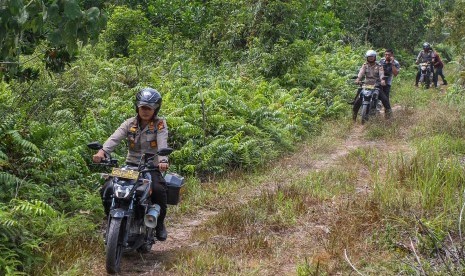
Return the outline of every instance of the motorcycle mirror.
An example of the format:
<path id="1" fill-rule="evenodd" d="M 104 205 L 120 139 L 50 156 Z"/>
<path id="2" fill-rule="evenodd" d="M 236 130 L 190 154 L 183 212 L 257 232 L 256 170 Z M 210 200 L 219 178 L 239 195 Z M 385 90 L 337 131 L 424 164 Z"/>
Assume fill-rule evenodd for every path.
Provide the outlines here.
<path id="1" fill-rule="evenodd" d="M 167 156 L 173 152 L 174 150 L 171 148 L 163 148 L 159 150 L 158 150 L 157 154 L 160 156 Z"/>
<path id="2" fill-rule="evenodd" d="M 103 148 L 103 145 L 98 142 L 94 141 L 95 142 L 92 142 L 88 144 L 87 145 L 88 148 L 95 150 L 99 150 Z"/>

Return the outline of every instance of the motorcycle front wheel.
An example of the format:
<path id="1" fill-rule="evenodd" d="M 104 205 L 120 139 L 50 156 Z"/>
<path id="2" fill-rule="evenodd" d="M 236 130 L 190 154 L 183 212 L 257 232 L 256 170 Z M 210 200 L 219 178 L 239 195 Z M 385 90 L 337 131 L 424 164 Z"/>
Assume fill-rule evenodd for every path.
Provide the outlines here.
<path id="1" fill-rule="evenodd" d="M 115 274 L 119 272 L 120 268 L 121 259 L 123 251 L 123 233 L 124 227 L 122 227 L 122 219 L 118 218 L 112 218 L 110 224 L 108 231 L 106 249 L 106 269 L 109 274 Z"/>
<path id="2" fill-rule="evenodd" d="M 363 106 L 362 104 L 361 119 L 361 123 L 364 124 L 367 120 L 368 122 L 369 114 L 369 110 L 368 105 L 364 104 Z"/>

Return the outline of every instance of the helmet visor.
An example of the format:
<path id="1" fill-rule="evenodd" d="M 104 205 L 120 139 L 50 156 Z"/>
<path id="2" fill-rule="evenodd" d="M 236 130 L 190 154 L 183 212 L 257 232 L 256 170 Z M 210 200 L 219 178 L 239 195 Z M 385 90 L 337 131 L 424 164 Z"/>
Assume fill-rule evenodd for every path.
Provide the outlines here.
<path id="1" fill-rule="evenodd" d="M 154 110 L 156 110 L 160 105 L 156 103 L 145 102 L 143 101 L 139 101 L 137 104 L 137 106 L 138 108 L 142 106 L 145 106 L 150 108 Z"/>

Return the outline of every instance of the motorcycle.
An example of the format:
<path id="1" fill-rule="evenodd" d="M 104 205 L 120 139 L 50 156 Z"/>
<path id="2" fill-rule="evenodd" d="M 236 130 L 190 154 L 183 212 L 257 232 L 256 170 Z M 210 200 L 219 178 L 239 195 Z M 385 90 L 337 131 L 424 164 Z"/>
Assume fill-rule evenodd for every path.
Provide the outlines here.
<path id="1" fill-rule="evenodd" d="M 427 89 L 430 87 L 433 80 L 433 76 L 434 72 L 433 73 L 432 67 L 430 62 L 424 62 L 419 64 L 420 76 L 419 83 L 424 87 Z"/>
<path id="2" fill-rule="evenodd" d="M 374 85 L 368 85 L 363 82 L 360 82 L 360 86 L 361 90 L 359 94 L 359 96 L 362 100 L 362 104 L 360 113 L 361 117 L 361 123 L 364 124 L 368 121 L 370 116 L 375 116 L 377 112 L 377 107 L 378 99 L 380 91 L 380 88 Z"/>
<path id="3" fill-rule="evenodd" d="M 151 187 L 151 176 L 150 172 L 158 169 L 153 162 L 156 155 L 152 154 L 144 154 L 141 159 L 138 166 L 130 165 L 119 167 L 116 159 L 112 159 L 111 154 L 106 154 L 106 159 L 99 164 L 105 166 L 112 167 L 111 173 L 103 173 L 101 177 L 112 184 L 107 187 L 113 190 L 111 198 L 111 206 L 109 212 L 105 238 L 106 258 L 106 269 L 109 274 L 114 274 L 119 272 L 123 252 L 127 252 L 135 250 L 141 253 L 148 253 L 155 242 L 154 233 L 160 211 L 160 206 L 156 204 L 152 205 L 150 201 Z M 169 174 L 171 180 L 182 186 L 183 178 L 176 174 Z M 157 151 L 158 156 L 167 156 L 174 150 L 170 148 L 164 148 Z M 99 150 L 104 146 L 97 142 L 92 142 L 87 145 L 90 149 Z"/>

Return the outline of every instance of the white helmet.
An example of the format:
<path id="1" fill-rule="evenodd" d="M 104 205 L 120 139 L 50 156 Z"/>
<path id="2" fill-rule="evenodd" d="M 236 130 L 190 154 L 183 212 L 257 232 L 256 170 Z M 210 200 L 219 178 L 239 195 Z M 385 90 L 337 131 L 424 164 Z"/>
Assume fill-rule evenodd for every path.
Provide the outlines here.
<path id="1" fill-rule="evenodd" d="M 368 50 L 365 55 L 366 58 L 371 57 L 375 57 L 375 61 L 376 59 L 377 54 L 376 51 L 372 50 Z"/>

